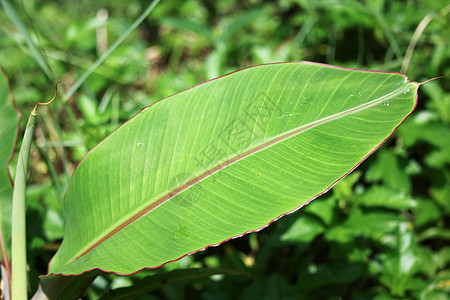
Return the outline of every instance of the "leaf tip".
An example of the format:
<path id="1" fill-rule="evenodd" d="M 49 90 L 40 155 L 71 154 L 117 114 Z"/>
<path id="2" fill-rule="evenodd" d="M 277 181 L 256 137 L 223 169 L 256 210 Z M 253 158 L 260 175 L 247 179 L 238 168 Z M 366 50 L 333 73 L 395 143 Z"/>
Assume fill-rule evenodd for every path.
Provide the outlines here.
<path id="1" fill-rule="evenodd" d="M 420 86 L 421 86 L 431 81 L 443 78 L 449 77 L 449 75 L 443 75 L 445 76 L 440 76 L 432 78 L 420 83 L 417 84 Z"/>

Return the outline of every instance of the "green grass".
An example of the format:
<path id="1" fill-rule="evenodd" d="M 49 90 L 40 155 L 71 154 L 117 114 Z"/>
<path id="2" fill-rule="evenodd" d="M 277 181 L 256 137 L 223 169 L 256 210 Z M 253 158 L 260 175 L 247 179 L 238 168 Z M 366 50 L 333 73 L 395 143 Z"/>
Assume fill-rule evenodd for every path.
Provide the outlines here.
<path id="1" fill-rule="evenodd" d="M 411 80 L 421 82 L 433 77 L 449 74 L 450 60 L 448 19 L 450 7 L 440 0 L 416 1 L 294 1 L 206 1 L 161 1 L 150 15 L 87 77 L 73 94 L 70 89 L 127 30 L 149 5 L 138 2 L 99 2 L 85 1 L 59 2 L 11 2 L 9 6 L 2 0 L 0 15 L 0 61 L 11 76 L 17 103 L 23 115 L 28 115 L 35 103 L 50 98 L 56 80 L 62 80 L 67 86 L 67 99 L 41 110 L 36 137 L 31 151 L 27 219 L 30 283 L 33 292 L 38 286 L 38 275 L 46 273 L 47 264 L 61 242 L 63 223 L 62 197 L 75 167 L 84 154 L 114 129 L 144 107 L 162 98 L 211 78 L 251 65 L 278 61 L 307 60 L 354 68 L 398 72 L 403 68 Z M 264 230 L 169 264 L 159 270 L 148 270 L 129 277 L 103 275 L 97 278 L 86 294 L 88 299 L 96 299 L 102 292 L 129 285 L 148 274 L 185 267 L 224 267 L 249 273 L 251 277 L 233 276 L 200 278 L 165 286 L 140 299 L 214 298 L 223 299 L 243 298 L 366 299 L 444 299 L 450 290 L 449 253 L 450 176 L 449 79 L 440 79 L 421 87 L 417 110 L 397 131 L 394 137 L 333 190 L 304 208 L 276 222 Z M 108 18 L 103 20 L 96 15 L 102 7 L 108 9 Z M 427 15 L 431 18 L 420 33 L 417 28 Z M 107 43 L 102 43 L 105 31 Z"/>

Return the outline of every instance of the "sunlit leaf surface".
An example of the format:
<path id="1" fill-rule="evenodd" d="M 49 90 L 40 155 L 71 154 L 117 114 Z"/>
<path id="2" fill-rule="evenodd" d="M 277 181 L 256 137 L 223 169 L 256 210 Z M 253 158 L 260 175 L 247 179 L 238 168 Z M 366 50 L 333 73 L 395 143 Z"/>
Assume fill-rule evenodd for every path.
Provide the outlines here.
<path id="1" fill-rule="evenodd" d="M 143 110 L 113 133 L 90 152 L 77 167 L 65 198 L 66 224 L 64 241 L 50 265 L 49 274 L 78 274 L 96 268 L 128 275 L 143 268 L 153 268 L 204 248 L 261 228 L 280 216 L 301 207 L 324 192 L 352 170 L 386 140 L 415 107 L 418 83 L 412 83 L 402 74 L 350 70 L 317 64 L 294 62 L 258 66 L 227 75 L 171 96 Z"/>

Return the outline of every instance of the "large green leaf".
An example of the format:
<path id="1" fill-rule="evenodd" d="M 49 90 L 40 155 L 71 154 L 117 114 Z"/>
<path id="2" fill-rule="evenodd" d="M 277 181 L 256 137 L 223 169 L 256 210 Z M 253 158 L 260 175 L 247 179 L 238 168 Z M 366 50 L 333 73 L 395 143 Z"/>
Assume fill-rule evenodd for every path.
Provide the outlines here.
<path id="1" fill-rule="evenodd" d="M 13 99 L 10 98 L 8 82 L 4 74 L 0 73 L 0 157 L 0 222 L 7 252 L 9 252 L 10 248 L 11 226 L 11 210 L 13 189 L 12 184 L 8 170 L 9 161 L 14 151 L 16 141 L 18 135 L 19 115 L 14 106 Z M 2 254 L 0 250 L 0 258 L 2 258 Z"/>
<path id="2" fill-rule="evenodd" d="M 390 136 L 395 129 L 414 109 L 418 83 L 410 83 L 403 74 L 360 71 L 310 63 L 295 62 L 256 66 L 210 81 L 164 99 L 143 110 L 113 133 L 90 152 L 79 165 L 73 177 L 65 198 L 66 222 L 64 241 L 50 264 L 49 274 L 78 274 L 95 268 L 125 274 L 132 273 L 144 268 L 153 268 L 204 248 L 261 228 L 282 215 L 297 209 L 324 192 L 352 170 Z"/>

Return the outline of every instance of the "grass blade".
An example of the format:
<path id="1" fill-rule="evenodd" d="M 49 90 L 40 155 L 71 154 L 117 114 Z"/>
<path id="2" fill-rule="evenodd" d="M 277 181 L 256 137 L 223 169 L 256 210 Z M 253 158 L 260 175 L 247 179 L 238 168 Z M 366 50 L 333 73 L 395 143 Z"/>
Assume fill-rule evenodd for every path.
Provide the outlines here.
<path id="1" fill-rule="evenodd" d="M 64 96 L 64 102 L 68 100 L 84 82 L 97 67 L 120 45 L 131 32 L 135 30 L 140 23 L 148 16 L 153 9 L 161 0 L 153 0 L 146 9 L 133 23 L 114 43 L 110 48 L 106 51 L 92 64 L 66 93 Z"/>
<path id="2" fill-rule="evenodd" d="M 28 31 L 17 14 L 12 6 L 5 0 L 0 0 L 1 3 L 7 15 L 16 28 L 23 37 L 30 51 L 32 56 L 46 75 L 49 78 L 53 78 L 53 73 L 50 68 L 45 58 L 40 51 L 36 45 L 33 41 Z"/>

